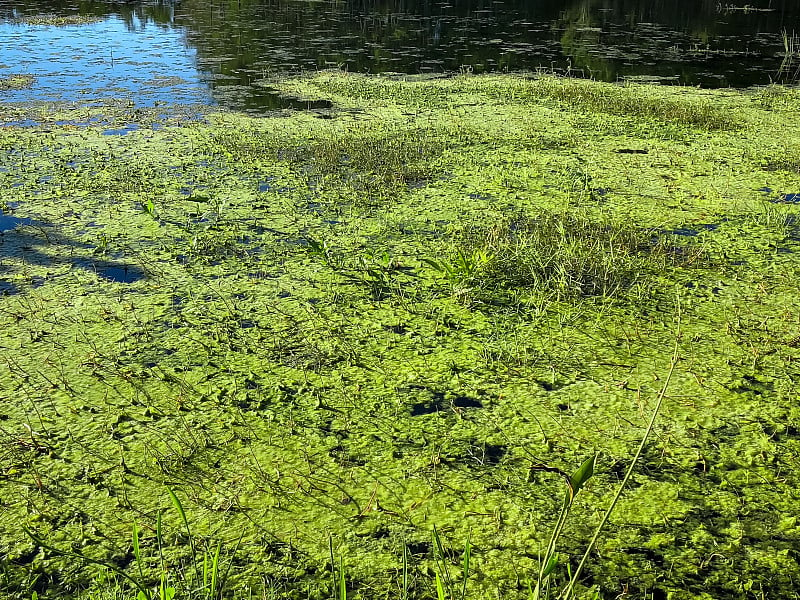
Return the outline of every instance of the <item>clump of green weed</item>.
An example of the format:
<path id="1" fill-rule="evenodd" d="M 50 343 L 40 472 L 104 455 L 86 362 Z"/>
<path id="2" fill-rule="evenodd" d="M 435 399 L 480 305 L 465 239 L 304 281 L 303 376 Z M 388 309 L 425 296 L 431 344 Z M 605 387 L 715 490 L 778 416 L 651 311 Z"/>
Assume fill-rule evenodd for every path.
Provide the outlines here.
<path id="1" fill-rule="evenodd" d="M 612 297 L 632 287 L 647 273 L 662 270 L 670 264 L 687 263 L 699 259 L 699 250 L 672 246 L 669 240 L 654 230 L 592 219 L 578 214 L 544 212 L 536 216 L 519 213 L 490 226 L 470 227 L 456 234 L 454 248 L 449 258 L 437 261 L 430 259 L 425 261 L 439 271 L 460 291 L 473 295 L 496 292 L 516 294 L 523 292 L 558 301 L 595 296 Z"/>
<path id="2" fill-rule="evenodd" d="M 63 27 L 63 26 L 86 25 L 101 22 L 103 17 L 92 15 L 73 14 L 69 15 L 42 14 L 38 15 L 26 16 L 15 20 L 16 23 L 28 25 L 51 26 Z"/>
<path id="3" fill-rule="evenodd" d="M 34 76 L 27 74 L 13 74 L 0 78 L 0 91 L 13 90 L 20 90 L 32 87 L 36 80 Z"/>
<path id="4" fill-rule="evenodd" d="M 304 237 L 307 253 L 350 282 L 368 288 L 373 299 L 378 300 L 385 298 L 403 289 L 399 276 L 410 270 L 404 266 L 384 248 L 363 248 L 358 251 L 355 256 L 347 256 L 341 251 L 330 246 L 327 241 L 318 239 L 308 235 Z"/>
<path id="5" fill-rule="evenodd" d="M 785 28 L 782 33 L 784 49 L 784 53 L 782 62 L 778 70 L 777 78 L 788 83 L 796 83 L 800 81 L 800 37 L 793 32 L 790 36 Z"/>
<path id="6" fill-rule="evenodd" d="M 308 149 L 311 166 L 311 173 L 323 178 L 332 178 L 337 185 L 343 183 L 356 190 L 381 194 L 393 191 L 429 177 L 434 173 L 429 161 L 442 150 L 432 136 L 424 132 L 412 130 L 393 130 L 377 133 L 356 131 L 343 136 L 333 136 L 313 142 Z"/>
<path id="7" fill-rule="evenodd" d="M 798 220 L 797 211 L 793 206 L 774 201 L 762 200 L 744 214 L 745 219 L 756 225 L 760 226 L 773 232 L 783 238 L 789 237 L 796 228 Z"/>
<path id="8" fill-rule="evenodd" d="M 423 105 L 427 107 L 444 104 L 452 94 L 451 90 L 444 86 L 432 86 L 423 81 L 413 82 L 404 77 L 402 81 L 388 77 L 377 77 L 351 73 L 330 71 L 323 74 L 318 74 L 308 84 L 316 93 L 312 92 L 312 96 L 319 96 L 327 98 L 339 96 L 351 99 L 369 102 L 371 106 L 379 106 L 394 103 L 410 105 Z M 287 82 L 280 82 L 277 84 L 285 86 Z M 294 80 L 298 83 L 303 84 L 303 80 Z M 304 87 L 303 94 L 307 94 L 308 90 Z"/>
<path id="9" fill-rule="evenodd" d="M 686 125 L 711 130 L 722 130 L 734 128 L 737 124 L 728 111 L 712 104 L 694 99 L 676 97 L 666 98 L 660 95 L 645 93 L 641 86 L 632 84 L 624 86 L 559 77 L 546 76 L 531 80 L 525 84 L 516 96 L 517 100 L 528 98 L 549 98 L 574 108 L 620 116 L 630 116 Z"/>
<path id="10" fill-rule="evenodd" d="M 760 106 L 769 110 L 794 109 L 800 101 L 800 90 L 793 88 L 780 85 L 770 85 L 760 89 L 752 95 L 752 100 Z"/>
<path id="11" fill-rule="evenodd" d="M 774 151 L 771 156 L 766 157 L 764 167 L 768 171 L 785 171 L 793 173 L 800 173 L 800 145 L 788 143 L 782 148 Z"/>
<path id="12" fill-rule="evenodd" d="M 123 598 L 139 600 L 171 600 L 182 597 L 192 600 L 219 600 L 223 597 L 233 562 L 232 555 L 224 569 L 221 556 L 222 542 L 212 545 L 206 543 L 204 548 L 197 544 L 181 501 L 174 491 L 168 487 L 170 499 L 179 516 L 189 543 L 190 555 L 189 562 L 180 564 L 168 563 L 165 557 L 167 544 L 162 527 L 162 512 L 158 510 L 154 529 L 155 539 L 150 541 L 149 554 L 137 522 L 133 522 L 131 544 L 133 566 L 126 570 L 115 564 L 86 555 L 74 544 L 68 549 L 56 548 L 33 530 L 23 526 L 24 531 L 38 548 L 45 550 L 52 555 L 65 557 L 71 560 L 102 567 L 95 580 L 95 585 L 100 587 L 98 594 L 89 593 L 89 598 Z M 241 542 L 241 535 L 233 550 L 235 556 Z"/>
<path id="13" fill-rule="evenodd" d="M 352 127 L 345 130 L 322 133 L 305 140 L 283 138 L 277 135 L 249 132 L 225 133 L 215 136 L 214 143 L 218 151 L 233 159 L 265 159 L 290 163 L 295 171 L 306 180 L 313 189 L 345 190 L 356 193 L 359 200 L 370 203 L 392 197 L 406 190 L 408 186 L 430 178 L 436 174 L 435 160 L 442 152 L 443 146 L 436 132 L 420 129 L 393 128 L 389 129 L 373 129 L 362 127 Z"/>

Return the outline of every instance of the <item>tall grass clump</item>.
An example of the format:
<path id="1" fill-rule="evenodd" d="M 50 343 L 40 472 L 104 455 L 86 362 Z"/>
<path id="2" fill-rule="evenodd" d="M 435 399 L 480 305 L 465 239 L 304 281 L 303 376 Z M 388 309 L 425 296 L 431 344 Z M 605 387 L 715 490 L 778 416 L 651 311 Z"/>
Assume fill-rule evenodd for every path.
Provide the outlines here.
<path id="1" fill-rule="evenodd" d="M 340 96 L 350 99 L 368 102 L 371 106 L 380 106 L 395 103 L 411 106 L 423 106 L 428 107 L 445 104 L 452 94 L 451 90 L 444 86 L 432 86 L 423 82 L 411 82 L 404 78 L 400 80 L 389 77 L 377 77 L 361 74 L 336 71 L 330 71 L 323 74 L 318 74 L 311 82 L 312 88 L 325 98 Z"/>
<path id="2" fill-rule="evenodd" d="M 800 174 L 800 144 L 794 144 L 787 140 L 781 148 L 777 148 L 763 159 L 763 169 L 770 171 L 784 171 Z"/>
<path id="3" fill-rule="evenodd" d="M 739 124 L 728 109 L 696 99 L 672 97 L 667 98 L 660 94 L 653 93 L 644 86 L 634 84 L 620 85 L 564 77 L 545 76 L 527 80 L 513 90 L 514 100 L 519 101 L 528 101 L 542 98 L 555 100 L 571 108 L 591 112 L 598 112 L 618 116 L 630 116 L 695 127 L 708 130 L 724 130 L 734 128 Z"/>
<path id="4" fill-rule="evenodd" d="M 368 191 L 372 189 L 391 191 L 430 177 L 435 172 L 430 161 L 441 153 L 441 145 L 429 131 L 394 129 L 389 131 L 349 131 L 343 135 L 336 134 L 313 141 L 306 150 L 312 177 L 332 178 L 336 184 L 343 183 L 355 189 Z"/>
<path id="5" fill-rule="evenodd" d="M 655 230 L 599 220 L 573 213 L 544 212 L 535 216 L 519 213 L 488 227 L 470 227 L 455 234 L 455 242 L 449 258 L 425 261 L 451 282 L 456 289 L 468 294 L 501 293 L 538 295 L 548 300 L 561 301 L 589 297 L 614 297 L 633 287 L 649 273 L 661 272 L 672 265 L 687 264 L 699 258 L 699 250 L 670 244 L 671 240 Z"/>
<path id="6" fill-rule="evenodd" d="M 368 201 L 394 196 L 405 191 L 410 185 L 426 180 L 437 174 L 436 160 L 443 151 L 442 136 L 435 131 L 416 128 L 375 128 L 352 126 L 345 129 L 322 131 L 305 140 L 282 134 L 251 131 L 226 132 L 215 135 L 210 150 L 233 160 L 271 160 L 290 163 L 293 170 L 314 189 L 344 190 L 358 193 L 358 199 Z"/>
<path id="7" fill-rule="evenodd" d="M 791 84 L 800 82 L 800 37 L 793 31 L 790 35 L 785 28 L 782 32 L 782 38 L 784 49 L 783 58 L 777 74 L 778 80 L 788 84 Z"/>

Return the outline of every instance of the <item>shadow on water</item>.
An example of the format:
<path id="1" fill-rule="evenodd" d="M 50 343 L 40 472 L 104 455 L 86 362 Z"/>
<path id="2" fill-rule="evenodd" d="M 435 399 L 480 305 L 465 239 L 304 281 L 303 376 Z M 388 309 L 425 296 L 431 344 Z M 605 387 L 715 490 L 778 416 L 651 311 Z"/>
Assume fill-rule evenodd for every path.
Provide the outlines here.
<path id="1" fill-rule="evenodd" d="M 231 109 L 245 112 L 262 113 L 266 111 L 291 109 L 296 110 L 321 110 L 330 109 L 333 105 L 331 101 L 322 99 L 318 100 L 310 100 L 282 95 L 279 91 L 272 88 L 255 85 L 251 86 L 234 84 L 230 85 L 215 82 L 214 95 L 219 103 Z"/>
<path id="2" fill-rule="evenodd" d="M 11 258 L 21 259 L 25 265 L 47 269 L 58 265 L 69 264 L 73 267 L 94 273 L 99 279 L 108 282 L 127 284 L 135 283 L 145 278 L 147 274 L 141 267 L 121 260 L 108 259 L 92 255 L 96 250 L 95 246 L 68 238 L 57 232 L 53 225 L 29 219 L 18 218 L 0 214 L 0 261 L 0 295 L 11 295 L 31 287 L 41 287 L 50 277 L 44 276 L 17 277 L 20 281 L 24 281 L 26 285 L 19 285 L 12 280 L 19 271 L 19 267 L 2 259 Z M 51 254 L 48 249 L 58 251 Z"/>

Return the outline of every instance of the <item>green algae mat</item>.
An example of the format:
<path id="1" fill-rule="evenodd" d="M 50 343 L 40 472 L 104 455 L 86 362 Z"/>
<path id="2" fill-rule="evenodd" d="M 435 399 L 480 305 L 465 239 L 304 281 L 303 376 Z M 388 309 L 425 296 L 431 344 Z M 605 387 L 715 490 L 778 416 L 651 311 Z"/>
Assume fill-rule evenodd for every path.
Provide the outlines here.
<path id="1" fill-rule="evenodd" d="M 529 598 L 566 490 L 565 476 L 595 456 L 594 475 L 576 498 L 558 544 L 559 560 L 549 579 L 553 596 L 575 569 L 635 453 L 674 362 L 655 428 L 575 588 L 578 598 L 795 598 L 800 587 L 800 253 L 800 92 L 787 88 L 709 91 L 672 87 L 622 86 L 545 77 L 497 76 L 417 80 L 324 73 L 275 84 L 289 97 L 332 101 L 331 109 L 256 117 L 185 110 L 162 113 L 125 107 L 0 106 L 0 453 L 0 596 L 7 598 L 250 598 Z"/>

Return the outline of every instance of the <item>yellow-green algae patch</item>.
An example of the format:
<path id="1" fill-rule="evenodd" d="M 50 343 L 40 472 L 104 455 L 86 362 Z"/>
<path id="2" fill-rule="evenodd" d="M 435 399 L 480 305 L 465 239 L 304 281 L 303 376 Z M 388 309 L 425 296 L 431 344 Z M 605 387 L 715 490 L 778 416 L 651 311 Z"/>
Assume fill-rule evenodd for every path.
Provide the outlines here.
<path id="1" fill-rule="evenodd" d="M 17 90 L 29 88 L 35 83 L 36 79 L 34 76 L 26 74 L 12 74 L 4 77 L 0 77 L 0 92 L 8 90 Z"/>
<path id="2" fill-rule="evenodd" d="M 197 552 L 213 552 L 218 541 L 231 565 L 228 589 L 234 596 L 331 597 L 329 540 L 344 563 L 349 597 L 400 597 L 404 543 L 411 554 L 410 598 L 435 597 L 431 532 L 436 525 L 455 564 L 468 536 L 473 546 L 470 598 L 526 595 L 565 488 L 562 478 L 541 466 L 571 472 L 588 456 L 598 453 L 597 473 L 577 501 L 560 551 L 573 562 L 587 543 L 642 434 L 677 343 L 679 359 L 654 436 L 591 561 L 580 593 L 686 598 L 792 597 L 797 588 L 800 336 L 797 156 L 800 98 L 790 91 L 711 91 L 502 76 L 415 80 L 324 73 L 279 84 L 288 94 L 334 101 L 326 114 L 284 112 L 261 118 L 226 113 L 136 130 L 110 137 L 102 124 L 60 125 L 46 106 L 38 108 L 42 126 L 0 128 L 0 186 L 6 230 L 0 238 L 0 586 L 11 597 L 77 597 L 103 587 L 96 564 L 76 559 L 77 552 L 155 584 L 165 564 L 169 579 L 184 589 L 195 586 L 189 539 L 167 489 L 183 501 Z M 138 572 L 131 540 L 134 521 L 140 533 L 143 576 Z M 135 113 L 107 107 L 104 119 L 131 122 Z M 155 532 L 162 519 L 162 564 Z M 22 526 L 51 547 L 36 547 Z"/>
<path id="3" fill-rule="evenodd" d="M 58 15 L 56 14 L 39 14 L 37 15 L 29 15 L 17 18 L 13 22 L 18 24 L 40 26 L 54 26 L 58 27 L 86 25 L 96 23 L 105 19 L 97 15 L 79 14 Z"/>

